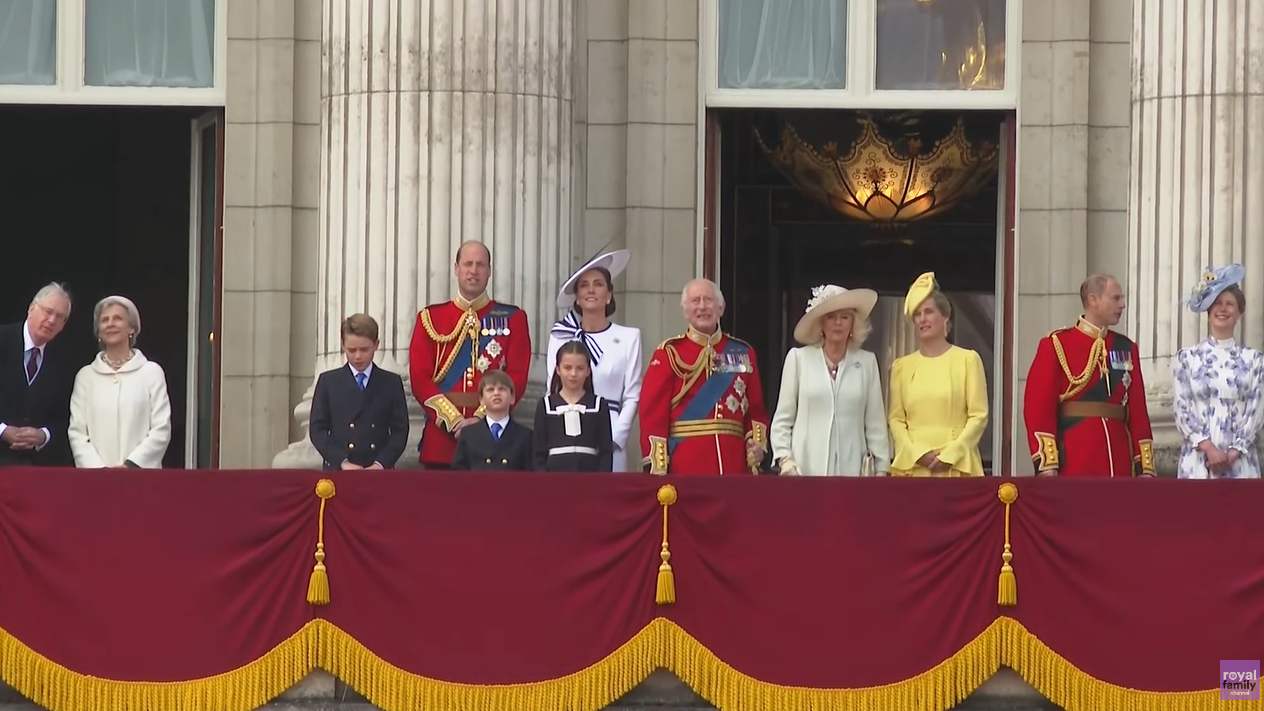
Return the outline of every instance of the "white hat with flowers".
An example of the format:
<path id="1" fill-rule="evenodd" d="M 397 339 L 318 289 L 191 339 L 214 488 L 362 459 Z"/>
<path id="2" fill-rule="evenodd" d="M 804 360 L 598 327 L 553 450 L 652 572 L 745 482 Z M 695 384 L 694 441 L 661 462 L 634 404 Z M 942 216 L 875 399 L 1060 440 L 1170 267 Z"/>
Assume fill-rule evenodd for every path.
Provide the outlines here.
<path id="1" fill-rule="evenodd" d="M 830 284 L 814 287 L 804 313 L 794 330 L 794 339 L 802 345 L 817 345 L 824 339 L 820 320 L 827 314 L 841 310 L 853 310 L 858 317 L 867 318 L 875 305 L 878 298 L 876 291 L 868 289 L 848 289 L 835 285 Z"/>

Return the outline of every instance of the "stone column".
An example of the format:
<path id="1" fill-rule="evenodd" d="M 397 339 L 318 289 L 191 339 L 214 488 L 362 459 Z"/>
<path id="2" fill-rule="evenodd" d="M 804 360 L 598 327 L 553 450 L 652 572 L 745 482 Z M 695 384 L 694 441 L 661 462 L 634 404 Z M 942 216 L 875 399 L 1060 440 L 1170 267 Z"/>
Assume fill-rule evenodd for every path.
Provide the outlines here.
<path id="1" fill-rule="evenodd" d="M 1155 439 L 1158 472 L 1173 474 L 1179 438 L 1172 419 L 1171 362 L 1176 351 L 1207 336 L 1206 318 L 1191 313 L 1185 305 L 1190 291 L 1206 267 L 1237 261 L 1246 267 L 1245 292 L 1249 306 L 1264 308 L 1264 130 L 1264 77 L 1254 60 L 1264 49 L 1264 0 L 1133 0 L 1131 156 L 1127 280 L 1129 301 L 1124 328 L 1138 341 Z M 1256 348 L 1264 347 L 1264 331 L 1258 318 L 1247 317 L 1239 328 L 1239 340 Z"/>
<path id="2" fill-rule="evenodd" d="M 451 298 L 454 253 L 461 242 L 472 239 L 487 242 L 493 255 L 492 296 L 528 310 L 536 353 L 543 352 L 555 313 L 554 296 L 570 258 L 573 26 L 574 0 L 325 0 L 322 38 L 321 147 L 316 372 L 341 364 L 339 326 L 343 316 L 360 311 L 373 315 L 382 328 L 378 363 L 407 377 L 408 345 L 419 308 Z M 319 466 L 320 458 L 305 437 L 275 457 L 276 467 Z M 409 397 L 413 414 L 412 441 L 400 464 L 410 461 L 420 434 L 422 411 Z M 311 388 L 294 412 L 305 432 Z M 537 361 L 532 374 L 542 378 L 543 364 Z"/>

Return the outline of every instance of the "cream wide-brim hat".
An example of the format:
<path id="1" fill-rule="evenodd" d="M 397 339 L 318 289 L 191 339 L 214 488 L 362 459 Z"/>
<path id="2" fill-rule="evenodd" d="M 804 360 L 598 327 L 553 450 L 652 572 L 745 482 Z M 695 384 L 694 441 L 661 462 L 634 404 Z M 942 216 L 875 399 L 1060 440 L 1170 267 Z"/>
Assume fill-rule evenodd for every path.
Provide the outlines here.
<path id="1" fill-rule="evenodd" d="M 877 293 L 869 289 L 855 289 L 851 290 L 831 285 L 822 288 L 834 292 L 811 305 L 795 327 L 793 334 L 796 341 L 803 345 L 817 345 L 824 339 L 820 321 L 826 314 L 841 310 L 853 310 L 858 317 L 868 318 L 878 299 Z"/>
<path id="2" fill-rule="evenodd" d="M 577 270 L 564 282 L 559 292 L 556 303 L 559 309 L 570 309 L 574 304 L 576 299 L 575 290 L 578 279 L 587 272 L 596 268 L 604 268 L 609 272 L 612 279 L 624 271 L 630 262 L 631 256 L 629 250 L 616 250 L 596 256 Z"/>

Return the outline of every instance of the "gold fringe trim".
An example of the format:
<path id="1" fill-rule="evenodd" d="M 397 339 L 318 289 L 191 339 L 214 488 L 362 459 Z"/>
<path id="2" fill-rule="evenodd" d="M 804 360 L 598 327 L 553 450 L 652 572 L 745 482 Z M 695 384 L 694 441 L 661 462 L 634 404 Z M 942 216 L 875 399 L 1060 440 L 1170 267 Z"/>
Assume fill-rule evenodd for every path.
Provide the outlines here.
<path id="1" fill-rule="evenodd" d="M 1115 685 L 1099 680 L 1080 670 L 1045 644 L 1014 618 L 1001 617 L 990 627 L 997 630 L 1004 653 L 1003 662 L 1054 704 L 1068 711 L 1257 711 L 1264 709 L 1264 701 L 1220 701 L 1219 689 L 1185 692 L 1158 692 L 1138 690 Z M 1214 679 L 1217 672 L 1216 659 L 1205 663 L 1209 679 Z"/>
<path id="2" fill-rule="evenodd" d="M 544 681 L 499 685 L 479 685 L 442 681 L 411 673 L 387 663 L 350 635 L 331 623 L 318 619 L 319 665 L 354 689 L 383 711 L 470 711 L 474 709 L 511 709 L 515 711 L 597 711 L 613 703 L 653 673 L 662 654 L 660 637 L 652 632 L 654 622 L 606 657 L 588 668 L 562 677 Z"/>
<path id="3" fill-rule="evenodd" d="M 109 680 L 77 673 L 44 657 L 5 631 L 0 630 L 0 678 L 38 706 L 54 711 L 252 711 L 274 699 L 304 679 L 316 666 L 316 646 L 313 642 L 318 622 L 314 620 L 258 659 L 241 668 L 210 677 L 176 682 L 140 682 Z"/>
<path id="4" fill-rule="evenodd" d="M 1045 697 L 1067 711 L 1264 711 L 1264 702 L 1220 701 L 1218 689 L 1188 692 L 1149 692 L 1117 686 L 1092 678 L 1053 651 L 1016 620 L 1002 616 L 950 658 L 910 679 L 875 687 L 832 689 L 785 686 L 757 680 L 729 666 L 676 624 L 664 618 L 655 619 L 630 640 L 587 669 L 554 679 L 519 684 L 481 685 L 448 682 L 417 675 L 392 666 L 328 620 L 313 620 L 259 659 L 239 669 L 214 676 L 179 682 L 125 682 L 82 675 L 51 661 L 0 629 L 0 677 L 25 697 L 51 711 L 253 711 L 297 684 L 317 667 L 326 669 L 385 711 L 467 711 L 480 708 L 511 708 L 515 711 L 597 711 L 620 699 L 660 667 L 672 672 L 721 711 L 871 711 L 890 708 L 905 711 L 945 711 L 958 705 L 1004 665 L 1013 669 Z"/>
<path id="5" fill-rule="evenodd" d="M 1000 668 L 1000 644 L 995 623 L 949 659 L 913 678 L 883 686 L 852 689 L 820 689 L 784 686 L 760 681 L 733 669 L 672 621 L 659 617 L 618 649 L 586 670 L 552 680 L 508 685 L 472 685 L 440 681 L 409 673 L 385 662 L 333 624 L 325 623 L 316 628 L 321 638 L 321 666 L 385 711 L 468 711 L 472 709 L 513 709 L 517 711 L 597 711 L 620 699 L 658 668 L 670 670 L 707 701 L 725 711 L 872 711 L 876 709 L 899 709 L 903 711 L 945 711 L 960 703 Z"/>

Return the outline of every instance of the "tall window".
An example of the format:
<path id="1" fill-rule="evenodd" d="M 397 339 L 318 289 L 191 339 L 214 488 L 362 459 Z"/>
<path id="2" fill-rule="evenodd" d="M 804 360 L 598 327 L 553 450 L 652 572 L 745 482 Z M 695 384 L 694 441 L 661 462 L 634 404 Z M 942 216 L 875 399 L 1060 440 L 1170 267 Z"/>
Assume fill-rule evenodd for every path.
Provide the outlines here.
<path id="1" fill-rule="evenodd" d="M 4 0 L 0 5 L 0 84 L 25 85 L 53 85 L 56 80 L 56 68 L 57 0 Z"/>
<path id="2" fill-rule="evenodd" d="M 719 5 L 719 85 L 724 88 L 747 89 L 842 89 L 846 88 L 847 0 L 722 0 Z"/>
<path id="3" fill-rule="evenodd" d="M 876 30 L 877 37 L 876 90 L 1001 90 L 1005 84 L 1005 0 L 878 0 Z"/>
<path id="4" fill-rule="evenodd" d="M 69 103 L 218 105 L 223 103 L 226 0 L 0 0 L 0 103 Z"/>
<path id="5" fill-rule="evenodd" d="M 937 106 L 945 108 L 1012 108 L 1016 101 L 1017 61 L 1007 54 L 1007 39 L 1019 36 L 1021 0 L 703 0 L 702 22 L 707 104 L 714 106 L 780 106 L 882 108 Z"/>
<path id="6" fill-rule="evenodd" d="M 85 27 L 86 54 L 84 83 L 95 86 L 183 87 L 212 87 L 214 78 L 215 0 L 168 0 L 138 3 L 133 0 L 92 0 L 86 4 Z"/>

